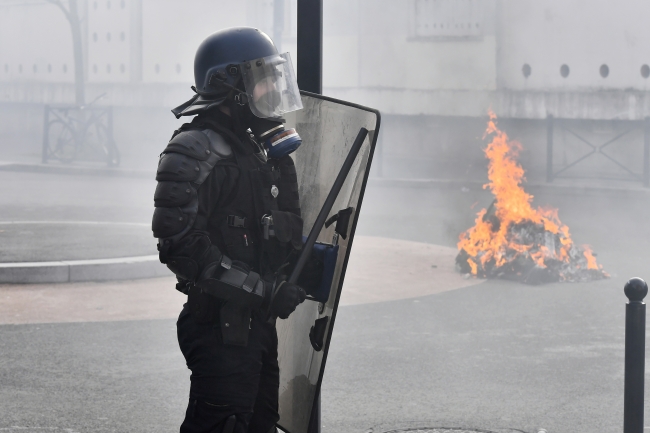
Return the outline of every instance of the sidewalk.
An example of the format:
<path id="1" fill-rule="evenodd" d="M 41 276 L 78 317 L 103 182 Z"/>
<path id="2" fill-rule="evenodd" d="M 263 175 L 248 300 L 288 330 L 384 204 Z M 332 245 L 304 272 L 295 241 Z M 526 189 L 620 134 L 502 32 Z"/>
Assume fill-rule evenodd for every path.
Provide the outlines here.
<path id="1" fill-rule="evenodd" d="M 0 324 L 79 322 L 91 322 L 127 320 L 171 319 L 177 316 L 186 297 L 174 289 L 176 280 L 164 266 L 159 264 L 164 272 L 162 278 L 150 278 L 135 280 L 96 282 L 76 282 L 60 284 L 0 284 Z M 454 270 L 455 249 L 422 243 L 381 238 L 358 236 L 355 241 L 340 301 L 341 306 L 366 304 L 412 298 L 435 294 L 481 283 L 483 280 L 464 278 Z M 123 279 L 124 273 L 115 273 L 112 279 Z M 378 268 L 386 271 L 381 274 L 375 272 Z"/>

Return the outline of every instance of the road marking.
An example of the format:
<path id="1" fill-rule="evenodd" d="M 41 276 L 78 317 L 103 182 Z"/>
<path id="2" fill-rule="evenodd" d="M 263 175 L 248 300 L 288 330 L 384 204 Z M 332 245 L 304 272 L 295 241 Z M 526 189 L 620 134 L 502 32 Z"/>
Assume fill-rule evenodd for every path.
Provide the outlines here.
<path id="1" fill-rule="evenodd" d="M 7 225 L 30 224 L 41 224 L 45 225 L 50 224 L 58 224 L 81 225 L 125 225 L 136 226 L 149 227 L 152 225 L 149 223 L 121 222 L 95 221 L 0 221 L 0 225 Z"/>
<path id="2" fill-rule="evenodd" d="M 128 257 L 104 259 L 75 260 L 65 261 L 43 262 L 22 262 L 0 263 L 0 268 L 32 267 L 47 266 L 69 266 L 92 265 L 112 264 L 121 263 L 135 263 L 159 260 L 159 255 L 149 255 L 147 256 L 142 256 Z"/>
<path id="3" fill-rule="evenodd" d="M 0 427 L 0 431 L 22 431 L 29 430 L 27 431 L 38 430 L 59 430 L 59 428 L 57 427 L 29 427 L 15 426 L 11 426 L 13 427 L 1 428 Z M 78 433 L 76 430 L 67 428 L 62 428 L 61 430 L 65 431 L 67 433 Z"/>

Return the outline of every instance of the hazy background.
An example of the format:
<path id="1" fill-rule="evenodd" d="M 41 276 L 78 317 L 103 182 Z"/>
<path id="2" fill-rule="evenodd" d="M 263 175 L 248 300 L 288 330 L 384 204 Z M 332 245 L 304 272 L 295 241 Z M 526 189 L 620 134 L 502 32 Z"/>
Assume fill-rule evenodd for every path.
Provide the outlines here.
<path id="1" fill-rule="evenodd" d="M 641 182 L 650 98 L 647 88 L 650 71 L 650 2 L 639 0 L 324 0 L 323 94 L 379 109 L 382 115 L 381 131 L 357 233 L 454 247 L 459 234 L 471 226 L 478 210 L 489 205 L 493 197 L 481 187 L 487 179 L 483 134 L 489 108 L 498 115 L 500 127 L 524 146 L 520 158 L 537 205 L 555 206 L 578 244 L 591 244 L 612 279 L 590 284 L 557 284 L 533 288 L 499 280 L 420 299 L 343 307 L 339 313 L 323 388 L 323 431 L 381 432 L 377 424 L 466 425 L 489 428 L 510 427 L 536 433 L 539 426 L 554 432 L 616 431 L 622 425 L 623 285 L 627 278 L 647 273 L 650 197 Z M 114 231 L 82 229 L 70 235 L 47 224 L 8 237 L 9 230 L 0 230 L 0 261 L 38 261 L 157 254 L 150 228 L 157 161 L 173 130 L 181 124 L 169 111 L 191 97 L 193 57 L 198 44 L 210 33 L 229 26 L 253 25 L 272 35 L 281 51 L 296 53 L 296 0 L 79 0 L 82 25 L 86 103 L 106 93 L 95 105 L 113 107 L 115 141 L 122 155 L 120 167 L 106 171 L 98 161 L 41 164 L 45 105 L 75 104 L 74 65 L 70 27 L 61 10 L 45 1 L 0 0 L 0 221 L 115 222 Z M 0 427 L 26 424 L 74 426 L 80 431 L 174 431 L 183 415 L 188 375 L 175 342 L 174 319 L 86 324 L 0 325 L 0 390 L 12 405 L 0 406 Z M 553 171 L 561 170 L 592 149 L 621 136 L 604 150 L 616 163 L 597 152 L 547 184 L 548 142 L 553 142 Z M 112 394 L 103 392 L 109 385 L 92 382 L 100 374 L 108 374 Z M 95 169 L 105 175 L 88 176 Z"/>
<path id="2" fill-rule="evenodd" d="M 650 6 L 642 0 L 611 1 L 563 0 L 329 0 L 324 2 L 324 94 L 377 108 L 383 114 L 381 165 L 385 176 L 428 178 L 459 178 L 479 176 L 475 169 L 482 165 L 481 136 L 488 107 L 509 123 L 508 133 L 524 142 L 522 161 L 532 181 L 543 175 L 546 162 L 546 115 L 588 121 L 581 125 L 585 134 L 596 134 L 595 142 L 604 142 L 616 125 L 601 120 L 642 120 L 650 110 L 645 90 L 649 81 L 640 73 L 643 65 L 650 62 L 650 29 L 646 23 Z M 256 26 L 275 38 L 280 50 L 292 52 L 295 64 L 296 30 L 296 0 L 187 1 L 143 0 L 80 0 L 87 102 L 104 93 L 108 95 L 96 104 L 114 106 L 114 132 L 124 167 L 151 169 L 174 127 L 179 124 L 168 111 L 191 96 L 193 56 L 199 43 L 209 34 L 224 27 L 241 25 Z M 69 25 L 59 8 L 43 1 L 3 0 L 0 9 L 0 161 L 40 161 L 44 104 L 74 103 L 72 44 Z M 640 173 L 642 144 L 639 134 L 633 135 L 609 149 L 611 153 Z M 566 164 L 586 148 L 581 142 L 556 132 L 555 164 Z M 626 173 L 612 164 L 600 164 L 596 157 L 584 174 L 619 176 Z M 601 65 L 608 65 L 608 77 L 600 76 Z M 568 77 L 561 76 L 561 65 L 568 65 Z M 523 73 L 524 64 L 529 66 L 529 76 Z"/>

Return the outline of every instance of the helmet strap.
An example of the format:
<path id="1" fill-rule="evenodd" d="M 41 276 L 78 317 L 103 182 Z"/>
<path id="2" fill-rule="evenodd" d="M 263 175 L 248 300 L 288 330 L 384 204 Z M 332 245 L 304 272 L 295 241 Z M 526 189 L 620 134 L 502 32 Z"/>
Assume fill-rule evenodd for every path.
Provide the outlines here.
<path id="1" fill-rule="evenodd" d="M 233 98 L 228 98 L 225 102 L 226 106 L 229 108 L 231 117 L 233 124 L 233 129 L 235 133 L 243 142 L 247 142 L 250 138 L 248 131 L 249 128 L 248 123 L 248 114 L 250 111 L 248 104 L 241 104 L 241 101 L 236 101 L 239 94 L 232 97 Z"/>

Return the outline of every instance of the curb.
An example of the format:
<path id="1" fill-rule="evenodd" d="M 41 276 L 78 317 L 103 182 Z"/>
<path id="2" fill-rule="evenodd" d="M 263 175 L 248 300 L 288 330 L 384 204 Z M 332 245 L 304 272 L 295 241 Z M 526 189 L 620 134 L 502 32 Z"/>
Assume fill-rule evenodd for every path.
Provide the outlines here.
<path id="1" fill-rule="evenodd" d="M 9 284 L 42 283 L 58 283 L 92 281 L 106 281 L 147 278 L 170 276 L 170 272 L 165 265 L 161 264 L 157 255 L 129 257 L 107 259 L 43 262 L 28 262 L 0 263 L 0 283 Z"/>

